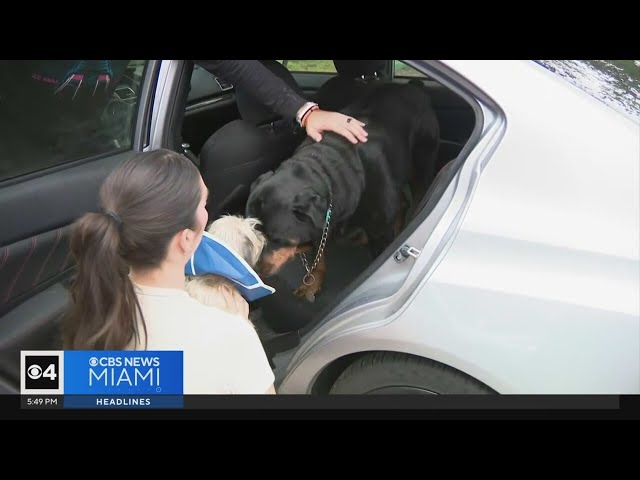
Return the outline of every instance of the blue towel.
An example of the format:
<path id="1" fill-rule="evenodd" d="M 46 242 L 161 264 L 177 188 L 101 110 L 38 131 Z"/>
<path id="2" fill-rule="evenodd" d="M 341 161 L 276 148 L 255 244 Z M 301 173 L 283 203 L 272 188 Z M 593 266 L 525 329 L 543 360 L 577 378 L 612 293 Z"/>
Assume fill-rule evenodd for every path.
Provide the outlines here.
<path id="1" fill-rule="evenodd" d="M 202 240 L 192 256 L 185 266 L 185 274 L 190 275 L 215 274 L 232 281 L 240 294 L 249 302 L 273 294 L 275 289 L 263 283 L 258 275 L 236 252 L 219 240 L 215 238 L 205 231 L 203 235 Z"/>

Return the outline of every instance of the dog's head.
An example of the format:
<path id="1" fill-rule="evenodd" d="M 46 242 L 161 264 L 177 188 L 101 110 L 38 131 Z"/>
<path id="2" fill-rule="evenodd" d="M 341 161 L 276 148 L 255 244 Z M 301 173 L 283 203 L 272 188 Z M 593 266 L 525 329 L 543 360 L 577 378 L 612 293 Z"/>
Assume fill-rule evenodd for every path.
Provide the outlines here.
<path id="1" fill-rule="evenodd" d="M 207 230 L 213 236 L 235 250 L 251 267 L 255 267 L 266 244 L 266 239 L 263 233 L 259 229 L 260 222 L 257 218 L 249 217 L 244 218 L 240 216 L 225 215 L 213 222 Z"/>
<path id="2" fill-rule="evenodd" d="M 292 168 L 279 169 L 276 173 L 268 172 L 260 176 L 252 185 L 246 211 L 247 216 L 255 217 L 261 220 L 261 227 L 268 240 L 259 265 L 260 272 L 265 275 L 274 274 L 287 262 L 301 251 L 309 249 L 310 243 L 320 239 L 325 222 L 329 201 L 321 194 L 322 186 L 306 178 L 300 165 L 292 165 Z"/>

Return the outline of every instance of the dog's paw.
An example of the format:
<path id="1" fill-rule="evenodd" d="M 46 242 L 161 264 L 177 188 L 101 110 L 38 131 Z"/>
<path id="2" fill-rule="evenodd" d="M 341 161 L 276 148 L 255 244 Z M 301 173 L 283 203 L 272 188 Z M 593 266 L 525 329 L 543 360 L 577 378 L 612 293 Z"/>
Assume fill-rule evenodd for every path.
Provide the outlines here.
<path id="1" fill-rule="evenodd" d="M 300 298 L 302 298 L 310 302 L 314 302 L 316 295 L 320 290 L 320 286 L 316 282 L 310 285 L 302 285 L 293 291 L 294 295 Z"/>

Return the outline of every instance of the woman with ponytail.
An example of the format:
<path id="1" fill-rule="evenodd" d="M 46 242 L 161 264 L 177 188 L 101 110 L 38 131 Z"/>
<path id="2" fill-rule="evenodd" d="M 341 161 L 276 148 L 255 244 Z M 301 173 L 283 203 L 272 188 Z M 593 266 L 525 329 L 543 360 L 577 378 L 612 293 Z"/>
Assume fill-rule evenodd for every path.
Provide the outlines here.
<path id="1" fill-rule="evenodd" d="M 243 393 L 273 393 L 274 376 L 256 332 L 247 321 L 246 304 L 237 305 L 237 314 L 233 315 L 200 303 L 190 297 L 185 290 L 184 266 L 200 242 L 207 220 L 206 203 L 209 193 L 195 165 L 184 156 L 168 150 L 157 150 L 141 154 L 125 162 L 110 174 L 100 189 L 101 212 L 86 214 L 73 224 L 70 249 L 77 263 L 77 273 L 71 289 L 71 302 L 63 323 L 64 348 L 70 350 L 182 350 L 184 354 L 184 390 L 186 394 Z"/>

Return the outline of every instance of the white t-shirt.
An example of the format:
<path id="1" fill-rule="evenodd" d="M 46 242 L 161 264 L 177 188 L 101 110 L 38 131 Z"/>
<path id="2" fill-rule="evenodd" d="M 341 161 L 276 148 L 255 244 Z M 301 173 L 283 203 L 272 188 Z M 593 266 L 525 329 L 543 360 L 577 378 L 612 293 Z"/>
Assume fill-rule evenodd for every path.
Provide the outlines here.
<path id="1" fill-rule="evenodd" d="M 147 350 L 183 350 L 184 394 L 264 394 L 274 381 L 274 375 L 256 331 L 246 319 L 200 303 L 183 290 L 135 285 L 147 329 Z M 144 330 L 140 327 L 141 342 L 137 345 L 132 342 L 131 349 L 144 349 Z"/>

